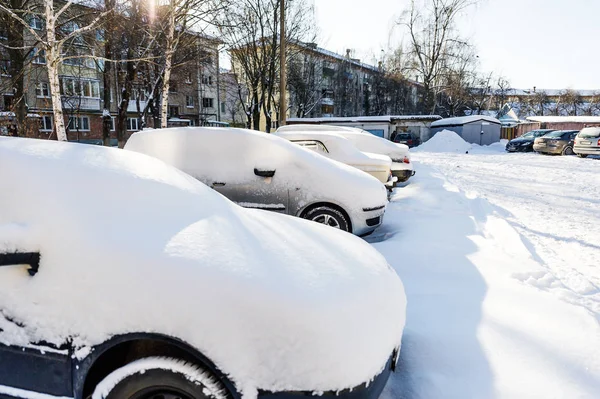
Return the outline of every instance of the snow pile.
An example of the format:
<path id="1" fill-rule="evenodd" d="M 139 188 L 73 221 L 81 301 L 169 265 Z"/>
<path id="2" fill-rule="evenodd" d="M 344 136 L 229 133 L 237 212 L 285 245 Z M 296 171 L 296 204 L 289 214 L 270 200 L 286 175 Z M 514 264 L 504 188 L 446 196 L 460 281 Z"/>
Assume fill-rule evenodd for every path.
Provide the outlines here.
<path id="1" fill-rule="evenodd" d="M 386 212 L 386 223 L 376 233 L 391 238 L 373 245 L 384 254 L 403 279 L 409 304 L 399 369 L 392 377 L 381 399 L 414 398 L 571 398 L 598 399 L 600 390 L 600 255 L 600 183 L 597 163 L 570 157 L 542 157 L 531 154 L 515 157 L 509 154 L 470 154 L 418 153 L 419 172 L 412 184 L 396 192 Z M 527 171 L 527 178 L 515 179 L 515 170 Z"/>
<path id="2" fill-rule="evenodd" d="M 426 152 L 447 153 L 445 152 L 454 153 L 465 153 L 471 149 L 472 145 L 468 143 L 457 134 L 455 132 L 448 130 L 442 130 L 434 135 L 431 139 L 420 145 L 413 150 L 415 152 Z"/>
<path id="3" fill-rule="evenodd" d="M 345 232 L 297 218 L 238 207 L 192 177 L 156 159 L 144 155 L 118 149 L 31 139 L 0 138 L 0 251 L 17 248 L 41 252 L 40 270 L 33 278 L 21 267 L 0 267 L 0 343 L 17 346 L 43 341 L 60 346 L 72 340 L 79 354 L 113 336 L 134 332 L 155 332 L 184 340 L 208 357 L 251 399 L 258 389 L 327 391 L 354 387 L 376 376 L 401 340 L 406 303 L 402 283 L 385 259 L 364 241 Z M 14 231 L 18 242 L 10 242 Z"/>

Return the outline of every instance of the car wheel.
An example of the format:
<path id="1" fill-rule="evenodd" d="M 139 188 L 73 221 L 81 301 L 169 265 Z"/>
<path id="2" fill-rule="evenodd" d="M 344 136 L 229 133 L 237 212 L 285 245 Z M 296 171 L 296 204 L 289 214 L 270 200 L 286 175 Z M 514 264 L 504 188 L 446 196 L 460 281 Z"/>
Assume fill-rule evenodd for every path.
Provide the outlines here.
<path id="1" fill-rule="evenodd" d="M 346 216 L 342 212 L 337 209 L 331 207 L 325 206 L 320 206 L 311 209 L 304 214 L 304 218 L 315 222 L 323 224 L 346 231 L 350 232 L 350 224 Z"/>
<path id="2" fill-rule="evenodd" d="M 583 158 L 585 158 L 589 155 L 587 154 L 577 154 L 578 157 Z"/>
<path id="3" fill-rule="evenodd" d="M 572 146 L 565 146 L 565 147 L 562 152 L 562 155 L 572 155 L 574 154 Z"/>
<path id="4" fill-rule="evenodd" d="M 209 372 L 190 363 L 171 358 L 161 357 L 148 357 L 133 362 L 121 368 L 114 371 L 96 386 L 92 399 L 227 399 L 230 397 L 222 383 Z"/>

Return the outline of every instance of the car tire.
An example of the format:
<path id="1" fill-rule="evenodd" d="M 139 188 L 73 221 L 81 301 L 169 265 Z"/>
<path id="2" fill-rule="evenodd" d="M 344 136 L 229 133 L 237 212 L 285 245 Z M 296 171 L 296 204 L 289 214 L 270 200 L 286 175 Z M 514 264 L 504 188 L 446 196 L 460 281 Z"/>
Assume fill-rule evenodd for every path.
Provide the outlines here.
<path id="1" fill-rule="evenodd" d="M 572 146 L 568 145 L 562 150 L 562 155 L 574 155 L 573 148 Z"/>
<path id="2" fill-rule="evenodd" d="M 587 158 L 588 154 L 577 154 L 578 157 L 583 158 Z"/>
<path id="3" fill-rule="evenodd" d="M 150 399 L 156 397 L 190 399 L 229 399 L 230 395 L 222 383 L 207 370 L 181 360 L 163 357 L 148 357 L 133 362 L 114 371 L 106 377 L 96 386 L 92 399 Z"/>
<path id="4" fill-rule="evenodd" d="M 313 208 L 309 209 L 303 216 L 304 219 L 307 219 L 318 223 L 325 224 L 331 227 L 338 228 L 345 231 L 350 232 L 350 225 L 349 221 L 345 215 L 340 210 L 327 206 L 320 206 Z"/>

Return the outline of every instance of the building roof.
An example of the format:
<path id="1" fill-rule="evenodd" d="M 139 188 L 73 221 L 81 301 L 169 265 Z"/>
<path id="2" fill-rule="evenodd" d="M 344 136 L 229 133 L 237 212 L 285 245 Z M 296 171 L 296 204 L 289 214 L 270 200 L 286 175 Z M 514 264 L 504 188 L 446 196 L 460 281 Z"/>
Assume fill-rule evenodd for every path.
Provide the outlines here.
<path id="1" fill-rule="evenodd" d="M 532 122 L 549 123 L 600 123 L 600 116 L 531 116 L 526 118 L 527 120 Z"/>
<path id="2" fill-rule="evenodd" d="M 386 116 L 368 116 L 346 117 L 307 118 L 288 118 L 287 122 L 291 124 L 297 124 L 301 123 L 306 124 L 337 123 L 359 123 L 376 122 L 391 123 L 397 121 L 413 120 L 417 121 L 436 121 L 442 119 L 442 117 L 437 115 L 388 115 Z"/>
<path id="3" fill-rule="evenodd" d="M 295 42 L 296 45 L 310 51 L 342 61 L 348 62 L 353 65 L 359 67 L 370 70 L 375 72 L 379 71 L 379 68 L 375 66 L 361 62 L 360 60 L 349 58 L 345 56 L 323 48 L 319 47 L 312 43 Z"/>
<path id="4" fill-rule="evenodd" d="M 457 126 L 479 121 L 485 121 L 496 124 L 502 124 L 499 120 L 495 118 L 483 115 L 472 115 L 474 116 L 469 116 L 450 118 L 446 118 L 432 123 L 431 126 L 432 127 Z"/>

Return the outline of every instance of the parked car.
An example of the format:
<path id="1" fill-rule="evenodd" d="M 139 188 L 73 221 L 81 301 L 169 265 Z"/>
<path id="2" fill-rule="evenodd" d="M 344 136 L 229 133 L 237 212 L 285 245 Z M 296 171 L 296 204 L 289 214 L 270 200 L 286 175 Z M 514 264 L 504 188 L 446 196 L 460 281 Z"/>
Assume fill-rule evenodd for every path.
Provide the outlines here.
<path id="1" fill-rule="evenodd" d="M 511 152 L 532 152 L 535 139 L 553 131 L 555 131 L 551 129 L 538 129 L 526 133 L 519 137 L 509 141 L 506 146 L 506 151 Z"/>
<path id="2" fill-rule="evenodd" d="M 308 397 L 317 391 L 325 398 L 375 398 L 380 394 L 397 359 L 404 322 L 406 301 L 401 280 L 377 251 L 357 237 L 297 218 L 240 208 L 188 175 L 156 159 L 134 152 L 102 147 L 22 138 L 0 138 L 0 363 L 0 398 L 130 399 L 135 398 L 238 399 L 244 395 L 266 399 Z M 298 169 L 306 164 L 294 156 Z"/>
<path id="3" fill-rule="evenodd" d="M 573 151 L 574 139 L 580 131 L 574 130 L 556 130 L 535 139 L 533 147 L 534 151 L 541 153 L 548 154 L 573 155 Z"/>
<path id="4" fill-rule="evenodd" d="M 392 161 L 391 171 L 395 181 L 394 187 L 399 182 L 405 182 L 415 174 L 410 158 L 408 147 L 403 144 L 395 144 L 387 140 L 374 135 L 360 128 L 339 126 L 299 124 L 300 125 L 289 125 L 281 127 L 277 130 L 277 133 L 301 132 L 305 133 L 320 132 L 332 132 L 340 135 L 352 142 L 359 151 L 389 156 Z"/>
<path id="5" fill-rule="evenodd" d="M 579 157 L 584 158 L 590 155 L 600 155 L 600 128 L 598 127 L 583 128 L 576 137 L 573 149 L 574 153 Z"/>
<path id="6" fill-rule="evenodd" d="M 387 192 L 376 179 L 351 167 L 330 160 L 273 135 L 244 129 L 226 128 L 186 127 L 140 132 L 133 134 L 126 144 L 125 149 L 142 153 L 158 158 L 186 172 L 241 206 L 279 212 L 307 219 L 360 235 L 370 234 L 382 223 L 387 201 Z"/>
<path id="7" fill-rule="evenodd" d="M 404 144 L 408 146 L 410 148 L 415 147 L 421 144 L 421 142 L 420 138 L 414 136 L 410 133 L 398 133 L 394 136 L 393 141 L 395 143 Z"/>
<path id="8" fill-rule="evenodd" d="M 277 131 L 274 135 L 285 139 L 291 142 L 307 148 L 325 157 L 345 164 L 353 167 L 373 176 L 390 189 L 395 185 L 391 171 L 392 161 L 389 156 L 368 152 L 363 152 L 356 148 L 354 144 L 338 132 L 326 131 Z"/>

